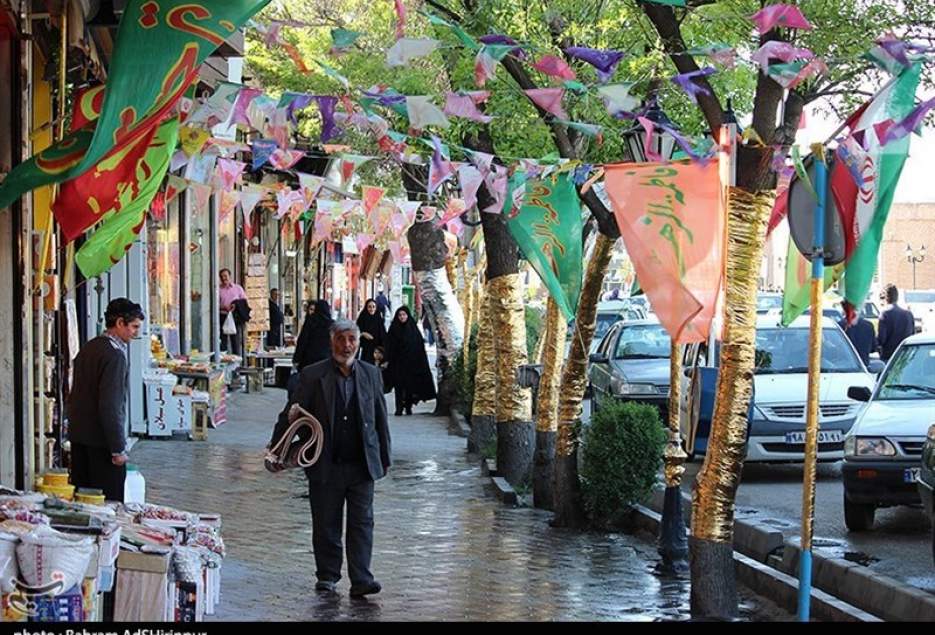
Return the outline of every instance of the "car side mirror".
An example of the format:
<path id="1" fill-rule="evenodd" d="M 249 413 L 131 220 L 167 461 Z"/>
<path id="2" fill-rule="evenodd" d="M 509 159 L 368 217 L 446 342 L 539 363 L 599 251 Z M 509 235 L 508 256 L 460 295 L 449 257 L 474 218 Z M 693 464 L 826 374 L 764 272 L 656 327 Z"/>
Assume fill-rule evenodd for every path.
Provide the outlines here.
<path id="1" fill-rule="evenodd" d="M 693 374 L 693 368 L 687 368 L 683 370 L 683 375 L 687 378 L 691 378 Z"/>
<path id="2" fill-rule="evenodd" d="M 851 399 L 862 402 L 869 402 L 872 394 L 870 389 L 864 386 L 852 386 L 848 389 L 847 396 Z"/>
<path id="3" fill-rule="evenodd" d="M 593 364 L 605 364 L 609 362 L 608 358 L 605 354 L 594 353 L 589 356 L 589 362 Z"/>
<path id="4" fill-rule="evenodd" d="M 874 375 L 878 375 L 884 371 L 886 364 L 880 360 L 873 359 L 875 360 L 870 360 L 868 367 L 868 371 Z"/>

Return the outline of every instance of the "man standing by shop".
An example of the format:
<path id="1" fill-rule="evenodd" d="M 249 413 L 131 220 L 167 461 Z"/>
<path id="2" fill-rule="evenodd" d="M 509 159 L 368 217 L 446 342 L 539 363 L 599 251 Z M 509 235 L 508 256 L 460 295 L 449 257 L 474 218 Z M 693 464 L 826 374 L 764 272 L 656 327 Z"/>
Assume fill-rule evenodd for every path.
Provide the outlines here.
<path id="1" fill-rule="evenodd" d="M 904 309 L 897 304 L 899 295 L 897 287 L 892 284 L 887 284 L 880 299 L 884 299 L 890 305 L 883 310 L 878 325 L 878 337 L 880 349 L 880 357 L 882 361 L 887 362 L 903 340 L 913 335 L 915 331 L 913 314 L 908 310 Z"/>
<path id="2" fill-rule="evenodd" d="M 282 346 L 283 340 L 283 331 L 284 317 L 283 312 L 279 305 L 279 294 L 278 289 L 270 289 L 269 304 L 268 303 L 269 316 L 269 330 L 266 337 L 266 344 L 268 348 L 278 348 Z"/>
<path id="3" fill-rule="evenodd" d="M 391 309 L 391 305 L 389 300 L 384 293 L 385 292 L 381 289 L 378 294 L 375 300 L 377 305 L 377 309 L 385 324 L 387 312 Z"/>
<path id="4" fill-rule="evenodd" d="M 243 287 L 233 282 L 231 278 L 231 271 L 225 267 L 219 271 L 220 284 L 219 293 L 220 315 L 220 322 L 222 329 L 228 316 L 233 310 L 233 303 L 237 300 L 246 300 L 246 295 Z M 241 355 L 242 325 L 235 322 L 237 331 L 233 336 L 221 335 L 222 350 L 229 351 L 234 355 Z M 228 346 L 228 336 L 232 343 Z"/>
<path id="5" fill-rule="evenodd" d="M 74 380 L 67 405 L 68 433 L 71 449 L 71 483 L 77 488 L 91 488 L 102 489 L 107 500 L 123 502 L 127 456 L 126 451 L 125 410 L 128 388 L 128 343 L 138 336 L 144 315 L 140 306 L 125 298 L 118 298 L 109 303 L 105 313 L 106 333 L 85 343 L 73 362 Z"/>
<path id="6" fill-rule="evenodd" d="M 307 366 L 301 373 L 297 385 L 279 418 L 268 447 L 277 442 L 289 425 L 289 412 L 293 404 L 297 404 L 317 419 L 323 427 L 322 451 L 316 463 L 307 469 L 313 529 L 313 543 L 316 565 L 316 591 L 333 594 L 341 577 L 343 509 L 347 506 L 346 533 L 350 595 L 356 597 L 379 593 L 382 587 L 370 571 L 373 537 L 373 503 L 374 481 L 383 477 L 391 464 L 390 438 L 381 374 L 375 366 L 355 359 L 359 346 L 360 332 L 356 324 L 348 320 L 337 320 L 331 328 L 332 358 Z M 275 472 L 283 468 L 270 464 L 266 465 Z"/>

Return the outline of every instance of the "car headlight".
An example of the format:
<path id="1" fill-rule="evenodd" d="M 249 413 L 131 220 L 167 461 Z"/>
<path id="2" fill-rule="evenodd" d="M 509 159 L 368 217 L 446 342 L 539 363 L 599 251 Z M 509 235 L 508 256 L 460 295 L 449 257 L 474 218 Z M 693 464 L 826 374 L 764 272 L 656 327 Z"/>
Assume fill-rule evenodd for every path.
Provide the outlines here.
<path id="1" fill-rule="evenodd" d="M 845 456 L 854 456 L 856 449 L 856 436 L 846 436 L 844 444 L 844 452 Z"/>
<path id="2" fill-rule="evenodd" d="M 618 396 L 645 395 L 657 393 L 656 387 L 651 384 L 646 384 L 630 383 L 623 379 L 616 378 L 611 380 L 610 385 L 611 391 Z"/>
<path id="3" fill-rule="evenodd" d="M 894 456 L 897 454 L 896 449 L 892 443 L 885 438 L 865 437 L 856 437 L 856 442 L 853 447 L 853 451 L 852 456 L 865 457 L 879 456 L 886 457 Z M 847 445 L 845 445 L 845 452 L 847 449 Z"/>

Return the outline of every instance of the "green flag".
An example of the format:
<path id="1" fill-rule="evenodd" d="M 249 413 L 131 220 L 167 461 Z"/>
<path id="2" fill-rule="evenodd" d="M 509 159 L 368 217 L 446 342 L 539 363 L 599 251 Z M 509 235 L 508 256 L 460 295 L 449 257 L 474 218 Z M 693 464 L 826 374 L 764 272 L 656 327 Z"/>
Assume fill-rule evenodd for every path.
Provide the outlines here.
<path id="1" fill-rule="evenodd" d="M 7 207 L 25 193 L 42 186 L 59 183 L 71 177 L 77 165 L 83 159 L 92 140 L 94 129 L 93 125 L 70 133 L 58 142 L 15 167 L 0 185 L 0 209 Z"/>
<path id="2" fill-rule="evenodd" d="M 102 110 L 92 143 L 74 174 L 79 174 L 90 168 L 115 147 L 127 143 L 143 134 L 165 116 L 197 76 L 199 65 L 254 14 L 267 4 L 269 0 L 139 0 L 129 0 L 121 19 L 110 66 Z"/>
<path id="3" fill-rule="evenodd" d="M 518 172 L 511 178 L 507 202 L 507 210 L 512 200 L 513 192 L 521 183 L 525 182 L 525 195 L 518 213 L 507 215 L 508 229 L 532 266 L 539 276 L 567 319 L 574 318 L 582 283 L 583 260 L 581 240 L 582 228 L 580 205 L 573 181 L 568 173 L 542 179 L 526 180 L 525 174 Z"/>
<path id="4" fill-rule="evenodd" d="M 782 320 L 782 326 L 788 326 L 810 306 L 810 292 L 811 264 L 798 250 L 790 236 L 788 243 L 786 262 L 785 281 L 783 293 Z M 843 263 L 835 266 L 824 267 L 824 280 L 822 292 L 826 291 L 839 281 L 843 274 L 844 268 Z"/>
<path id="5" fill-rule="evenodd" d="M 108 270 L 120 260 L 136 239 L 143 225 L 151 203 L 169 167 L 170 160 L 177 143 L 179 123 L 176 117 L 160 125 L 142 160 L 137 167 L 137 177 L 139 185 L 138 196 L 119 210 L 105 217 L 102 223 L 76 253 L 75 260 L 83 275 L 88 278 L 100 275 Z"/>

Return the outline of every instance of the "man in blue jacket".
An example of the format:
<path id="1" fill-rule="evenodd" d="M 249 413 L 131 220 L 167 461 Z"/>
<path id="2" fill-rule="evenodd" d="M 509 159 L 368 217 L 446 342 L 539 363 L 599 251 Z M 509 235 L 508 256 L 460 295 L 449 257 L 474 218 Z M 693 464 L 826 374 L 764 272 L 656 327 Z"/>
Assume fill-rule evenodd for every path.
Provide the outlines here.
<path id="1" fill-rule="evenodd" d="M 889 283 L 885 288 L 883 297 L 889 305 L 882 313 L 878 325 L 878 334 L 881 360 L 885 362 L 889 360 L 902 341 L 915 333 L 914 315 L 908 310 L 904 309 L 897 304 L 899 295 L 897 287 Z"/>
<path id="2" fill-rule="evenodd" d="M 869 362 L 870 354 L 878 350 L 878 345 L 876 336 L 872 324 L 861 316 L 860 312 L 854 307 L 845 301 L 845 318 L 840 321 L 839 325 L 851 341 L 865 366 L 869 366 Z M 854 316 L 854 321 L 850 324 L 847 317 L 848 313 Z"/>

